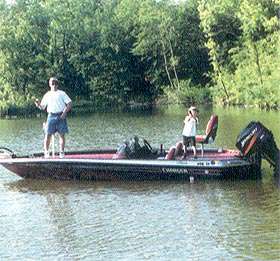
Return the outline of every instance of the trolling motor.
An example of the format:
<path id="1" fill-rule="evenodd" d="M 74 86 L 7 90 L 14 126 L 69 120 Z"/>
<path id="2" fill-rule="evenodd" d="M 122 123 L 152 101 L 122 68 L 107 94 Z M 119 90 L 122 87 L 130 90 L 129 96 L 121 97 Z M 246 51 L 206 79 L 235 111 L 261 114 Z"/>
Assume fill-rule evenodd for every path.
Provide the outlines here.
<path id="1" fill-rule="evenodd" d="M 16 157 L 15 153 L 11 150 L 8 148 L 4 147 L 0 147 L 0 159 L 3 159 L 12 158 Z"/>
<path id="2" fill-rule="evenodd" d="M 280 175 L 279 171 L 280 171 L 279 167 L 280 163 L 280 155 L 279 150 L 273 136 L 272 132 L 268 129 L 261 123 L 252 121 L 248 125 L 245 129 L 241 131 L 237 138 L 236 146 L 240 151 L 243 157 L 247 158 L 251 161 L 253 160 L 258 162 L 258 164 L 261 164 L 261 159 L 263 158 L 267 160 L 274 169 L 275 173 L 276 174 Z"/>

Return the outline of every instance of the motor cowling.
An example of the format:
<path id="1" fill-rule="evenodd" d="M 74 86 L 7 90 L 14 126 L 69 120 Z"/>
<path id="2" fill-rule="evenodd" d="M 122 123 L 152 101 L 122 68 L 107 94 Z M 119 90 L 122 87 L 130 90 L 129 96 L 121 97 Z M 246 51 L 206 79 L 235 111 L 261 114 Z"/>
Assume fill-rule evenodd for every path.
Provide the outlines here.
<path id="1" fill-rule="evenodd" d="M 262 123 L 251 121 L 246 128 L 241 131 L 237 138 L 236 146 L 240 151 L 243 156 L 249 158 L 253 155 L 259 154 L 263 158 L 267 160 L 275 169 L 279 168 L 279 150 L 275 142 L 274 137 L 271 131 L 265 127 Z"/>

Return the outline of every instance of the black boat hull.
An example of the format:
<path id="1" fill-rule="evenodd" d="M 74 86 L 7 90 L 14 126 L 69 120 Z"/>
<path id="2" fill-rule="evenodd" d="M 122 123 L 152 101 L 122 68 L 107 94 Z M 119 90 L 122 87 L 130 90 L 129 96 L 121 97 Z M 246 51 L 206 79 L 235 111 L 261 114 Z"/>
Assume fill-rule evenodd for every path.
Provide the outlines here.
<path id="1" fill-rule="evenodd" d="M 32 159 L 28 160 L 12 159 L 9 161 L 1 163 L 4 167 L 20 176 L 24 178 L 51 178 L 63 180 L 67 180 L 71 179 L 78 180 L 101 180 L 105 181 L 122 180 L 180 180 L 193 178 L 196 179 L 253 179 L 261 177 L 261 171 L 258 165 L 239 159 L 212 161 L 214 160 L 202 159 L 187 161 L 145 160 L 81 160 L 55 159 Z"/>

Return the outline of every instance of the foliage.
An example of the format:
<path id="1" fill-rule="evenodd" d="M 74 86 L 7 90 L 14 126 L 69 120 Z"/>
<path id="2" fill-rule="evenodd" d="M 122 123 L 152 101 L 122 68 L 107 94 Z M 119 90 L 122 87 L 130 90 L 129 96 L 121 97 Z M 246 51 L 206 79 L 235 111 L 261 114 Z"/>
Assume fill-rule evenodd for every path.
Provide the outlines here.
<path id="1" fill-rule="evenodd" d="M 279 91 L 279 40 L 279 17 L 277 17 L 280 7 L 279 1 L 272 0 L 266 1 L 249 0 L 229 1 L 224 0 L 222 1 L 212 1 L 200 1 L 199 7 L 202 27 L 207 36 L 207 44 L 213 68 L 213 74 L 212 78 L 214 83 L 213 92 L 213 97 L 216 102 L 221 103 L 249 105 L 263 107 L 272 107 L 277 108 L 280 106 Z M 227 26 L 223 26 L 223 30 L 227 30 L 233 37 L 221 35 L 222 30 L 217 30 L 223 24 L 219 21 L 218 17 L 222 17 L 222 21 L 231 18 L 230 31 Z"/>
<path id="2" fill-rule="evenodd" d="M 102 109 L 107 108 L 125 107 L 132 103 L 152 103 L 162 95 L 167 95 L 169 101 L 187 103 L 208 101 L 212 99 L 215 103 L 228 104 L 243 104 L 255 106 L 279 108 L 279 53 L 280 47 L 279 38 L 280 0 L 193 0 L 177 2 L 170 0 L 64 0 L 16 0 L 14 4 L 7 4 L 5 0 L 0 0 L 0 110 L 7 112 L 7 108 L 30 108 L 34 97 L 41 98 L 48 88 L 47 78 L 54 75 L 60 79 L 61 87 L 75 100 L 89 100 L 89 106 Z"/>
<path id="3" fill-rule="evenodd" d="M 200 104 L 211 101 L 211 93 L 210 88 L 193 85 L 190 80 L 183 80 L 179 82 L 181 87 L 179 90 L 175 90 L 175 91 L 171 88 L 165 88 L 164 93 L 167 99 L 167 102 L 171 104 L 183 104 L 187 106 L 193 105 L 196 104 Z"/>

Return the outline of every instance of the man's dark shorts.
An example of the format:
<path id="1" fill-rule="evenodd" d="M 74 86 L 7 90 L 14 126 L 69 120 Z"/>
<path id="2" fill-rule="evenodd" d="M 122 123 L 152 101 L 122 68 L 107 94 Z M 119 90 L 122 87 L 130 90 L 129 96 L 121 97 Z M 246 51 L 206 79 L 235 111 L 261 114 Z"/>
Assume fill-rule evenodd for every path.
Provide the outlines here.
<path id="1" fill-rule="evenodd" d="M 183 136 L 183 144 L 188 147 L 190 146 L 194 146 L 195 148 L 196 144 L 196 141 L 194 136 Z"/>
<path id="2" fill-rule="evenodd" d="M 45 134 L 51 135 L 56 133 L 57 131 L 59 134 L 63 134 L 68 133 L 68 128 L 66 119 L 61 119 L 61 113 L 57 114 L 55 114 L 49 113 L 47 119 L 45 127 Z"/>

